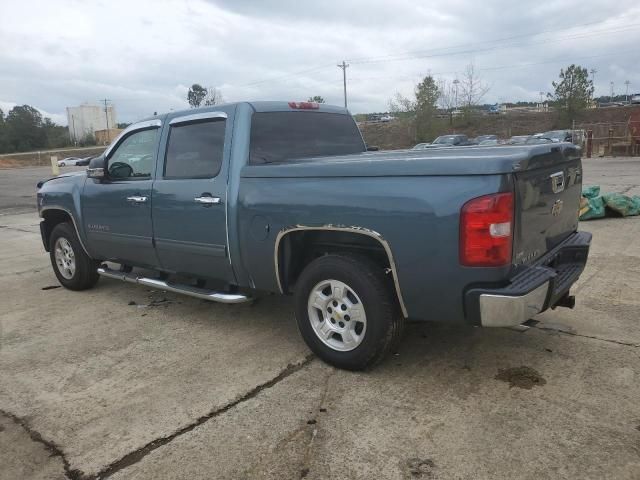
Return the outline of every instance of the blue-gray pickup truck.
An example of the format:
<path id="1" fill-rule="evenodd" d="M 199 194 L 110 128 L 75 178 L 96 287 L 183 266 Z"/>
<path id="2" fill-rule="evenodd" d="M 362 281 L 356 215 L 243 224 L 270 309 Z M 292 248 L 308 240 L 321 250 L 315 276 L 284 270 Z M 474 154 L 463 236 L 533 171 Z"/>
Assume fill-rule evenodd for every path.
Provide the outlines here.
<path id="1" fill-rule="evenodd" d="M 437 149 L 377 152 L 366 145 L 351 115 L 345 109 L 305 102 L 244 102 L 160 115 L 129 126 L 85 171 L 61 176 L 39 183 L 37 197 L 43 243 L 60 284 L 75 291 L 93 287 L 101 276 L 224 303 L 241 303 L 266 293 L 294 294 L 296 322 L 307 345 L 322 359 L 340 368 L 364 369 L 382 358 L 399 340 L 405 320 L 455 322 L 488 327 L 517 326 L 547 308 L 574 307 L 570 288 L 584 269 L 592 236 L 577 230 L 582 174 L 580 151 L 569 143 L 522 146 L 471 146 Z"/>

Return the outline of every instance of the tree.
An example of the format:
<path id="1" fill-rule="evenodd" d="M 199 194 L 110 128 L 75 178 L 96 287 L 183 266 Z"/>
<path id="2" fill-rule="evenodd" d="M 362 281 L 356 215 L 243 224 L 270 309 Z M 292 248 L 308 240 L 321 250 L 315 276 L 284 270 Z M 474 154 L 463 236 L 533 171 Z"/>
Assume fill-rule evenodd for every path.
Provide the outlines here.
<path id="1" fill-rule="evenodd" d="M 460 81 L 460 97 L 462 105 L 464 108 L 468 109 L 479 104 L 484 96 L 491 88 L 483 82 L 479 76 L 473 63 L 467 65 Z"/>
<path id="2" fill-rule="evenodd" d="M 418 140 L 423 140 L 431 136 L 433 128 L 433 121 L 437 108 L 437 102 L 439 98 L 439 89 L 433 77 L 428 75 L 416 86 L 415 91 L 416 131 Z"/>
<path id="3" fill-rule="evenodd" d="M 554 94 L 549 93 L 547 96 L 555 102 L 557 107 L 560 111 L 564 121 L 568 124 L 575 119 L 578 113 L 587 108 L 594 92 L 593 82 L 589 78 L 587 69 L 572 63 L 566 70 L 561 69 L 558 82 L 551 82 L 554 89 Z"/>
<path id="4" fill-rule="evenodd" d="M 316 95 L 312 97 L 309 97 L 308 102 L 313 102 L 321 104 L 324 104 L 325 102 L 324 98 L 322 96 Z"/>
<path id="5" fill-rule="evenodd" d="M 206 94 L 204 98 L 204 106 L 211 106 L 220 104 L 224 103 L 224 99 L 221 93 L 216 87 L 210 87 L 206 90 Z"/>
<path id="6" fill-rule="evenodd" d="M 4 112 L 0 108 L 0 153 L 7 152 L 9 149 L 7 130 Z"/>
<path id="7" fill-rule="evenodd" d="M 23 151 L 38 148 L 46 147 L 46 134 L 42 126 L 42 116 L 38 110 L 28 105 L 14 106 L 6 116 L 6 124 L 9 147 L 15 151 Z"/>
<path id="8" fill-rule="evenodd" d="M 187 99 L 189 104 L 191 108 L 196 108 L 200 106 L 207 95 L 208 92 L 207 89 L 198 84 L 193 84 L 188 92 Z"/>
<path id="9" fill-rule="evenodd" d="M 67 146 L 70 142 L 68 128 L 55 124 L 50 118 L 46 117 L 42 122 L 42 126 L 46 139 L 46 146 L 49 148 L 59 148 Z"/>

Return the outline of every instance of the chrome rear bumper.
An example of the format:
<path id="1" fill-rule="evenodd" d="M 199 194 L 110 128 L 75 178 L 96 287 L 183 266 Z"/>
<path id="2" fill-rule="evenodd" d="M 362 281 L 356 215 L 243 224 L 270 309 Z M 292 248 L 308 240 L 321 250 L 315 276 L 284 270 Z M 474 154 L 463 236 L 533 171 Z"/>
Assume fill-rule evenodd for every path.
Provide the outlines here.
<path id="1" fill-rule="evenodd" d="M 591 234 L 587 232 L 575 232 L 537 261 L 530 265 L 521 265 L 513 268 L 512 276 L 501 285 L 494 288 L 486 285 L 468 288 L 465 293 L 465 315 L 470 323 L 487 327 L 506 327 L 520 325 L 544 310 L 558 306 L 573 306 L 573 297 L 568 296 L 571 286 L 576 282 L 586 265 L 591 239 Z"/>
<path id="2" fill-rule="evenodd" d="M 520 325 L 525 322 L 533 316 L 544 310 L 549 288 L 549 282 L 547 282 L 524 295 L 520 296 L 512 296 L 492 294 L 481 294 L 479 298 L 481 324 L 485 327 L 504 327 Z"/>

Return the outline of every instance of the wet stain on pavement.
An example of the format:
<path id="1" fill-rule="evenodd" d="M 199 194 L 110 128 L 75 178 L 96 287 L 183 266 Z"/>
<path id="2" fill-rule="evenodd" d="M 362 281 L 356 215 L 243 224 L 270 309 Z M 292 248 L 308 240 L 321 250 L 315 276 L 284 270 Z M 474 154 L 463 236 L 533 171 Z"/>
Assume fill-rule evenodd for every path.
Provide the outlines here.
<path id="1" fill-rule="evenodd" d="M 504 369 L 499 369 L 495 379 L 509 383 L 510 388 L 516 387 L 529 390 L 536 386 L 542 386 L 546 384 L 546 380 L 536 370 L 526 366 L 521 366 L 519 367 L 515 367 Z"/>
<path id="2" fill-rule="evenodd" d="M 434 471 L 436 467 L 435 463 L 431 459 L 411 458 L 406 461 L 406 470 L 408 474 L 407 478 L 418 479 L 423 478 L 427 479 L 430 478 L 434 478 Z"/>

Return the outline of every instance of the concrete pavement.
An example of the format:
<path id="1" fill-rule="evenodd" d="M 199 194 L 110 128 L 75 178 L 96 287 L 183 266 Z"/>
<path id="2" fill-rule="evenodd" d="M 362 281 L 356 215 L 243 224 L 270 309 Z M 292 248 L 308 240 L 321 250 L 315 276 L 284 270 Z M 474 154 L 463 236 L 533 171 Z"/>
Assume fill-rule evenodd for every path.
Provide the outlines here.
<path id="1" fill-rule="evenodd" d="M 522 331 L 410 324 L 399 352 L 371 372 L 353 373 L 336 370 L 311 357 L 296 331 L 291 299 L 273 296 L 250 305 L 219 305 L 103 279 L 87 293 L 60 289 L 42 249 L 35 214 L 20 214 L 9 204 L 0 219 L 0 373 L 0 478 L 226 479 L 231 478 L 391 479 L 640 478 L 640 218 L 608 219 L 580 224 L 595 235 L 589 265 L 577 287 L 578 303 L 575 310 L 559 309 L 537 316 L 532 328 Z M 585 162 L 585 181 L 632 192 L 640 185 L 640 160 L 615 159 L 615 169 L 594 158 Z"/>

